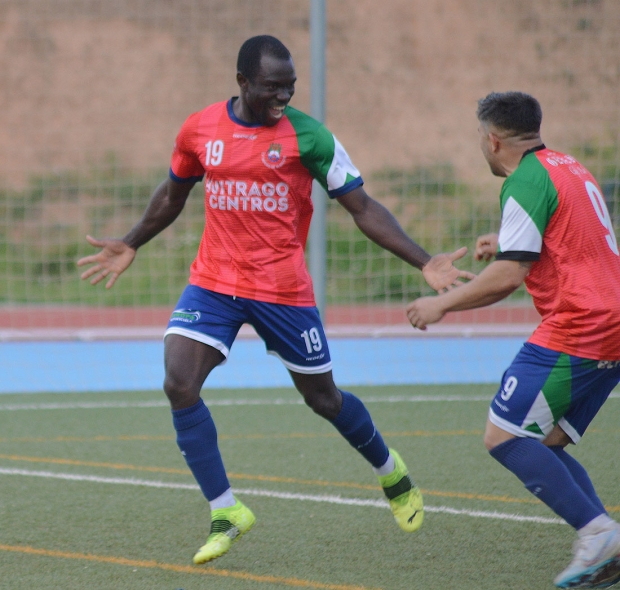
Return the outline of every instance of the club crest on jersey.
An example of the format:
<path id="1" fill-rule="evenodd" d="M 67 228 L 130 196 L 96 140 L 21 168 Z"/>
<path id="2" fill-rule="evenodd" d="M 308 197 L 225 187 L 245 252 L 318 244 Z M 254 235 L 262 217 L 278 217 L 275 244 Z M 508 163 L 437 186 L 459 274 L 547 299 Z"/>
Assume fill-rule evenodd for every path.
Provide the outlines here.
<path id="1" fill-rule="evenodd" d="M 277 143 L 271 143 L 267 151 L 262 153 L 262 160 L 265 166 L 269 168 L 276 169 L 281 167 L 284 163 L 286 159 L 286 156 L 282 155 L 282 145 Z"/>

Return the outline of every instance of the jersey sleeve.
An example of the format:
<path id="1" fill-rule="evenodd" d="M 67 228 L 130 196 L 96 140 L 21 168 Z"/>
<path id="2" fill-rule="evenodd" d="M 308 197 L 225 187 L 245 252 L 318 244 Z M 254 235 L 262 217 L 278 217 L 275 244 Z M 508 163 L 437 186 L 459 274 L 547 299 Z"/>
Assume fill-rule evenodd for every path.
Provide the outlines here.
<path id="1" fill-rule="evenodd" d="M 538 261 L 542 248 L 544 232 L 557 205 L 557 192 L 544 182 L 532 182 L 523 178 L 523 174 L 517 174 L 515 178 L 509 177 L 504 184 L 500 197 L 502 214 L 498 240 L 498 252 L 495 259 L 501 260 Z"/>
<path id="2" fill-rule="evenodd" d="M 193 136 L 201 113 L 193 113 L 184 123 L 177 136 L 172 154 L 169 175 L 174 181 L 184 183 L 201 181 L 204 175 L 204 167 L 193 149 Z"/>
<path id="3" fill-rule="evenodd" d="M 301 160 L 314 179 L 318 181 L 328 194 L 330 198 L 335 198 L 343 195 L 363 184 L 363 179 L 344 148 L 332 133 L 325 126 L 314 119 L 294 109 L 287 109 L 287 114 L 297 134 Z"/>
<path id="4" fill-rule="evenodd" d="M 348 154 L 338 140 L 332 134 L 333 144 L 333 153 L 331 162 L 326 177 L 327 192 L 331 199 L 341 196 L 362 185 L 363 181 L 359 172 L 352 162 Z"/>

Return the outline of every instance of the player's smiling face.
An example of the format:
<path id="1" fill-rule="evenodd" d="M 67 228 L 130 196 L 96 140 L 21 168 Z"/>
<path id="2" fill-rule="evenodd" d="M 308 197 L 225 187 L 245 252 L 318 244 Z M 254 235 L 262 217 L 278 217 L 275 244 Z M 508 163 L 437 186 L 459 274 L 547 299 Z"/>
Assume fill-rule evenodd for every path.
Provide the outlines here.
<path id="1" fill-rule="evenodd" d="M 257 123 L 267 126 L 273 126 L 282 118 L 284 109 L 294 94 L 296 78 L 295 69 L 292 59 L 280 59 L 267 54 L 262 56 L 259 69 L 253 81 L 238 75 L 238 80 L 240 88 L 240 101 L 241 112 L 237 113 L 241 119 L 249 123 Z"/>

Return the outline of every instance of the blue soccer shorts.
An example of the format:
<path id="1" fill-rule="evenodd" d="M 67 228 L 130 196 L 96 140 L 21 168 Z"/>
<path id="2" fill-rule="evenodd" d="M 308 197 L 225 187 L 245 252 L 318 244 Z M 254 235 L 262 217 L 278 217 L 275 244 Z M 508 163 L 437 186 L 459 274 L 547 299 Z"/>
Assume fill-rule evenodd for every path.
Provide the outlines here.
<path id="1" fill-rule="evenodd" d="M 221 294 L 189 284 L 183 292 L 170 318 L 165 335 L 178 334 L 214 347 L 227 358 L 233 343 L 243 323 L 251 324 L 265 343 L 268 353 L 277 356 L 289 371 L 306 374 L 321 374 L 332 370 L 332 364 L 324 329 L 316 307 L 300 307 L 269 303 Z"/>
<path id="2" fill-rule="evenodd" d="M 600 361 L 571 356 L 526 342 L 503 376 L 501 386 L 491 403 L 489 411 L 489 420 L 498 427 L 516 436 L 544 440 L 557 423 L 575 444 L 579 441 L 590 423 L 620 380 L 620 361 Z"/>

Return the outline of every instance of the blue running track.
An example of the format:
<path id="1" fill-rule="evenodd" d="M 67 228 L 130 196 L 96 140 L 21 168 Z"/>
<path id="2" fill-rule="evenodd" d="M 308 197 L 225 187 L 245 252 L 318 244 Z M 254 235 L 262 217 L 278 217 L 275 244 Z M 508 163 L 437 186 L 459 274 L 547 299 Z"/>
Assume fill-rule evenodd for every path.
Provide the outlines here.
<path id="1" fill-rule="evenodd" d="M 408 338 L 398 337 L 376 338 L 334 338 L 330 340 L 334 376 L 338 386 L 474 383 L 496 383 L 526 338 L 522 336 L 500 337 Z M 0 393 L 70 392 L 140 390 L 160 389 L 163 381 L 163 342 L 155 340 L 138 341 L 50 342 L 0 342 Z M 279 360 L 265 353 L 264 343 L 257 339 L 239 339 L 233 346 L 227 363 L 215 369 L 206 382 L 205 389 L 291 386 L 289 375 Z"/>

